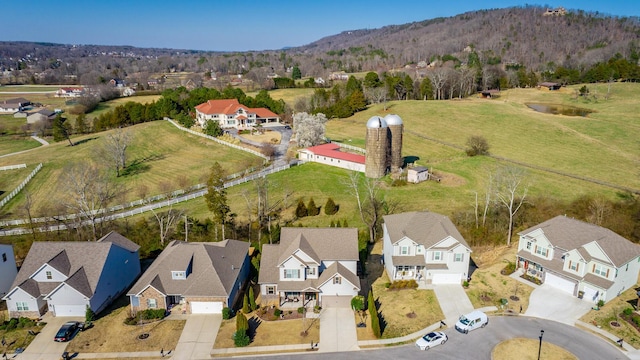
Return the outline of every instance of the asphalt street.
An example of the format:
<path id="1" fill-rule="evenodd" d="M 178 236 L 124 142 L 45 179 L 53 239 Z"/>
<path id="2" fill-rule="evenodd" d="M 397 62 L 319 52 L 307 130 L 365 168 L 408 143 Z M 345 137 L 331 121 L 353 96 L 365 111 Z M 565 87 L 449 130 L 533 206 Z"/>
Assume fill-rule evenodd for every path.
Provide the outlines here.
<path id="1" fill-rule="evenodd" d="M 520 337 L 538 340 L 540 330 L 544 330 L 543 342 L 553 343 L 571 352 L 579 359 L 594 359 L 603 360 L 628 359 L 625 355 L 613 345 L 592 334 L 571 326 L 558 322 L 540 319 L 514 316 L 515 317 L 490 317 L 490 322 L 486 328 L 473 331 L 466 335 L 457 332 L 452 327 L 444 331 L 450 338 L 445 344 L 426 351 L 420 351 L 413 343 L 406 345 L 382 349 L 323 354 L 317 353 L 304 355 L 304 359 L 362 359 L 373 360 L 406 359 L 420 359 L 429 358 L 442 360 L 463 359 L 491 359 L 491 352 L 494 347 L 501 342 L 513 338 Z M 294 355 L 279 354 L 278 359 L 300 360 L 300 354 Z M 520 358 L 514 353 L 514 359 Z"/>

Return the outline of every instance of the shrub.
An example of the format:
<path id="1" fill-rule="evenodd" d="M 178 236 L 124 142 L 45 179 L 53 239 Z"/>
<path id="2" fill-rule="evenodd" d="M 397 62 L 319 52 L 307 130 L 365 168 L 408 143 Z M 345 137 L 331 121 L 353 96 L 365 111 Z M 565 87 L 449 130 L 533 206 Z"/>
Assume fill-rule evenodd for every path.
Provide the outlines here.
<path id="1" fill-rule="evenodd" d="M 327 202 L 326 202 L 324 207 L 324 211 L 326 215 L 333 215 L 337 213 L 338 209 L 333 199 L 332 198 L 328 198 Z"/>
<path id="2" fill-rule="evenodd" d="M 87 323 L 91 323 L 89 322 L 93 321 L 95 314 L 88 304 L 86 307 L 85 316 L 85 322 Z"/>
<path id="3" fill-rule="evenodd" d="M 307 206 L 307 215 L 310 216 L 315 216 L 319 214 L 319 209 L 316 205 L 313 199 L 313 197 L 311 197 Z"/>
<path id="4" fill-rule="evenodd" d="M 633 313 L 633 309 L 631 308 L 627 308 L 623 310 L 623 314 L 627 316 L 629 316 Z"/>
<path id="5" fill-rule="evenodd" d="M 322 309 L 321 306 L 317 305 L 315 305 L 314 308 L 314 313 L 320 313 L 321 309 Z"/>
<path id="6" fill-rule="evenodd" d="M 281 310 L 276 308 L 274 311 L 274 315 L 277 317 L 279 317 L 282 313 L 282 311 Z"/>
<path id="7" fill-rule="evenodd" d="M 384 285 L 386 289 L 389 289 L 391 287 L 391 283 L 390 282 L 386 282 Z"/>
<path id="8" fill-rule="evenodd" d="M 393 181 L 392 179 L 391 186 L 394 187 L 398 187 L 407 185 L 407 180 L 405 179 L 394 179 Z"/>
<path id="9" fill-rule="evenodd" d="M 605 303 L 602 299 L 598 301 L 598 307 L 600 307 L 604 306 Z"/>
<path id="10" fill-rule="evenodd" d="M 146 309 L 148 310 L 139 311 L 136 315 L 137 318 L 141 320 L 162 319 L 165 317 L 165 309 Z"/>
<path id="11" fill-rule="evenodd" d="M 222 315 L 223 319 L 227 320 L 231 318 L 232 314 L 232 312 L 231 308 L 227 307 L 224 307 L 222 311 Z"/>
<path id="12" fill-rule="evenodd" d="M 302 218 L 307 216 L 308 214 L 307 208 L 304 203 L 303 199 L 300 199 L 298 202 L 295 214 L 297 218 Z"/>
<path id="13" fill-rule="evenodd" d="M 388 289 L 394 290 L 407 289 L 416 289 L 418 286 L 417 282 L 413 279 L 408 279 L 410 280 L 399 280 L 395 281 L 389 285 Z"/>
<path id="14" fill-rule="evenodd" d="M 515 262 L 510 262 L 512 261 L 508 262 L 504 269 L 501 272 L 502 275 L 510 275 L 514 273 L 516 269 L 516 266 Z"/>
<path id="15" fill-rule="evenodd" d="M 489 155 L 489 145 L 487 141 L 484 137 L 475 135 L 477 136 L 472 136 L 468 138 L 466 143 L 467 147 L 465 150 L 466 154 L 470 157 L 480 155 Z"/>
<path id="16" fill-rule="evenodd" d="M 243 299 L 243 303 L 242 312 L 246 314 L 250 313 L 251 311 L 249 304 L 248 297 L 247 293 L 245 293 Z"/>
<path id="17" fill-rule="evenodd" d="M 237 313 L 236 316 L 236 331 L 242 331 L 246 332 L 249 328 L 249 326 L 247 318 L 241 313 Z"/>
<path id="18" fill-rule="evenodd" d="M 300 314 L 304 314 L 306 309 L 303 305 L 302 307 L 298 307 L 297 310 L 298 313 Z"/>
<path id="19" fill-rule="evenodd" d="M 368 297 L 368 308 L 371 318 L 371 322 L 372 330 L 377 339 L 381 337 L 381 330 L 379 322 L 379 319 L 373 296 L 373 292 L 371 291 L 370 290 Z"/>
<path id="20" fill-rule="evenodd" d="M 364 297 L 362 295 L 358 295 L 358 296 L 353 297 L 351 301 L 351 306 L 353 310 L 360 311 L 365 309 Z"/>
<path id="21" fill-rule="evenodd" d="M 255 311 L 258 307 L 255 301 L 255 297 L 253 288 L 251 285 L 249 288 L 249 304 L 251 311 Z"/>
<path id="22" fill-rule="evenodd" d="M 464 281 L 463 282 L 463 287 L 467 288 L 469 286 L 469 282 L 466 280 Z"/>
<path id="23" fill-rule="evenodd" d="M 233 334 L 233 338 L 235 346 L 238 347 L 245 347 L 249 345 L 250 343 L 250 339 L 245 330 L 238 330 Z"/>

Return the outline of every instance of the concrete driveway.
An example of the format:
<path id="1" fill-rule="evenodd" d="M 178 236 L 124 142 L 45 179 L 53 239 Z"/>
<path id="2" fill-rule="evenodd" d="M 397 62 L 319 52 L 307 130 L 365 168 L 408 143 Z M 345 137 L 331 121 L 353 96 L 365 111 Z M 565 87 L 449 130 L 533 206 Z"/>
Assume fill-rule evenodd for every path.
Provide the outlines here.
<path id="1" fill-rule="evenodd" d="M 445 318 L 444 320 L 448 327 L 453 327 L 460 316 L 474 310 L 473 306 L 462 286 L 458 284 L 438 284 L 433 286 L 435 293 Z"/>
<path id="2" fill-rule="evenodd" d="M 348 308 L 323 308 L 320 318 L 320 333 L 319 352 L 339 352 L 359 350 L 357 343 L 357 338 L 354 313 L 352 309 Z"/>
<path id="3" fill-rule="evenodd" d="M 175 350 L 172 353 L 172 358 L 177 359 L 210 359 L 213 346 L 222 321 L 222 314 L 192 314 L 187 316 L 187 320 Z M 165 352 L 171 350 L 164 348 Z"/>
<path id="4" fill-rule="evenodd" d="M 529 300 L 529 305 L 524 315 L 536 317 L 555 321 L 567 324 L 573 326 L 577 320 L 589 311 L 594 304 L 589 301 L 584 301 L 546 284 L 542 284 L 531 292 Z"/>
<path id="5" fill-rule="evenodd" d="M 84 321 L 84 317 L 54 317 L 47 314 L 43 317 L 43 321 L 48 323 L 43 329 L 34 339 L 21 355 L 19 355 L 19 359 L 32 360 L 43 360 L 60 359 L 67 346 L 66 342 L 60 343 L 54 341 L 54 338 L 61 325 L 68 321 Z"/>

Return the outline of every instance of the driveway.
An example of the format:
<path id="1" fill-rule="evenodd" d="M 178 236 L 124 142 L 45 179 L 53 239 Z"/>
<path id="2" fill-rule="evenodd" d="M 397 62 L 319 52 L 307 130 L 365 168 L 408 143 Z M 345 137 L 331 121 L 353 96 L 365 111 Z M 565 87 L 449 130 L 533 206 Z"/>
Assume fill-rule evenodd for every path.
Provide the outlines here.
<path id="1" fill-rule="evenodd" d="M 175 350 L 172 354 L 174 359 L 210 359 L 213 346 L 222 321 L 222 314 L 192 314 L 187 316 L 187 320 Z M 171 349 L 163 349 L 168 352 Z"/>
<path id="2" fill-rule="evenodd" d="M 67 346 L 66 342 L 60 343 L 54 341 L 54 338 L 61 325 L 68 321 L 84 321 L 84 317 L 53 317 L 48 313 L 43 317 L 43 321 L 48 323 L 19 357 L 20 359 L 31 360 L 41 360 L 60 359 Z"/>
<path id="3" fill-rule="evenodd" d="M 529 305 L 524 315 L 556 321 L 573 326 L 577 320 L 589 311 L 594 304 L 589 301 L 584 301 L 555 288 L 547 284 L 542 284 L 531 292 L 529 300 Z"/>
<path id="4" fill-rule="evenodd" d="M 348 308 L 323 308 L 320 318 L 320 333 L 319 352 L 339 352 L 359 350 L 357 343 L 357 338 L 354 313 L 352 309 Z"/>
<path id="5" fill-rule="evenodd" d="M 474 310 L 473 306 L 462 286 L 457 284 L 438 284 L 433 286 L 435 293 L 445 318 L 444 320 L 448 327 L 453 327 L 460 316 Z"/>

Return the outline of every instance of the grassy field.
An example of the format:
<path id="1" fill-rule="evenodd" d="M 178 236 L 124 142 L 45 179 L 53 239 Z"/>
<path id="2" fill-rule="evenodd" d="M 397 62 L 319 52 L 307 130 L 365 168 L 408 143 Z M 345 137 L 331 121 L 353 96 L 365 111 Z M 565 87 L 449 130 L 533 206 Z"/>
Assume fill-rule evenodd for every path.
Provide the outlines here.
<path id="1" fill-rule="evenodd" d="M 0 87 L 0 93 L 5 92 L 22 92 L 26 93 L 33 92 L 45 92 L 50 91 L 54 92 L 63 86 L 57 85 L 5 85 Z M 21 96 L 13 94 L 15 95 L 12 97 L 21 97 Z"/>
<path id="2" fill-rule="evenodd" d="M 315 89 L 311 88 L 298 88 L 296 89 L 278 89 L 270 91 L 269 90 L 269 94 L 273 99 L 277 100 L 281 99 L 285 101 L 289 106 L 293 106 L 298 98 L 312 95 Z M 247 95 L 253 97 L 254 97 L 258 94 L 257 90 L 256 92 L 248 92 Z"/>
<path id="3" fill-rule="evenodd" d="M 301 344 L 310 343 L 310 341 L 318 342 L 319 336 L 319 319 L 303 319 L 269 321 L 261 320 L 255 315 L 248 314 L 250 326 L 250 331 L 253 335 L 249 348 L 252 347 L 274 345 Z M 228 320 L 223 320 L 214 345 L 214 349 L 231 348 L 235 347 L 232 336 L 236 329 L 236 317 Z M 300 336 L 303 330 L 307 331 L 306 336 Z"/>
<path id="4" fill-rule="evenodd" d="M 209 167 L 217 160 L 230 174 L 262 163 L 262 159 L 248 153 L 235 150 L 181 131 L 164 120 L 132 126 L 128 130 L 135 134 L 128 153 L 128 170 L 117 181 L 129 190 L 122 201 L 130 201 L 139 198 L 138 189 L 142 183 L 149 188 L 149 195 L 161 193 L 161 183 L 171 182 L 173 189 L 181 188 L 179 182 L 188 186 L 205 182 Z M 25 153 L 0 159 L 0 166 L 23 163 L 32 164 L 43 162 L 43 168 L 25 188 L 33 194 L 35 208 L 40 210 L 54 203 L 59 202 L 63 185 L 60 178 L 66 165 L 70 163 L 80 162 L 96 158 L 96 150 L 104 140 L 107 132 L 77 137 L 73 139 L 78 145 L 70 147 L 67 142 L 60 142 Z M 6 211 L 15 212 L 22 202 L 22 197 L 18 196 L 6 206 Z"/>
<path id="5" fill-rule="evenodd" d="M 15 135 L 17 136 L 0 136 L 0 156 L 16 152 L 32 149 L 41 146 L 39 142 L 29 137 L 24 137 Z"/>

